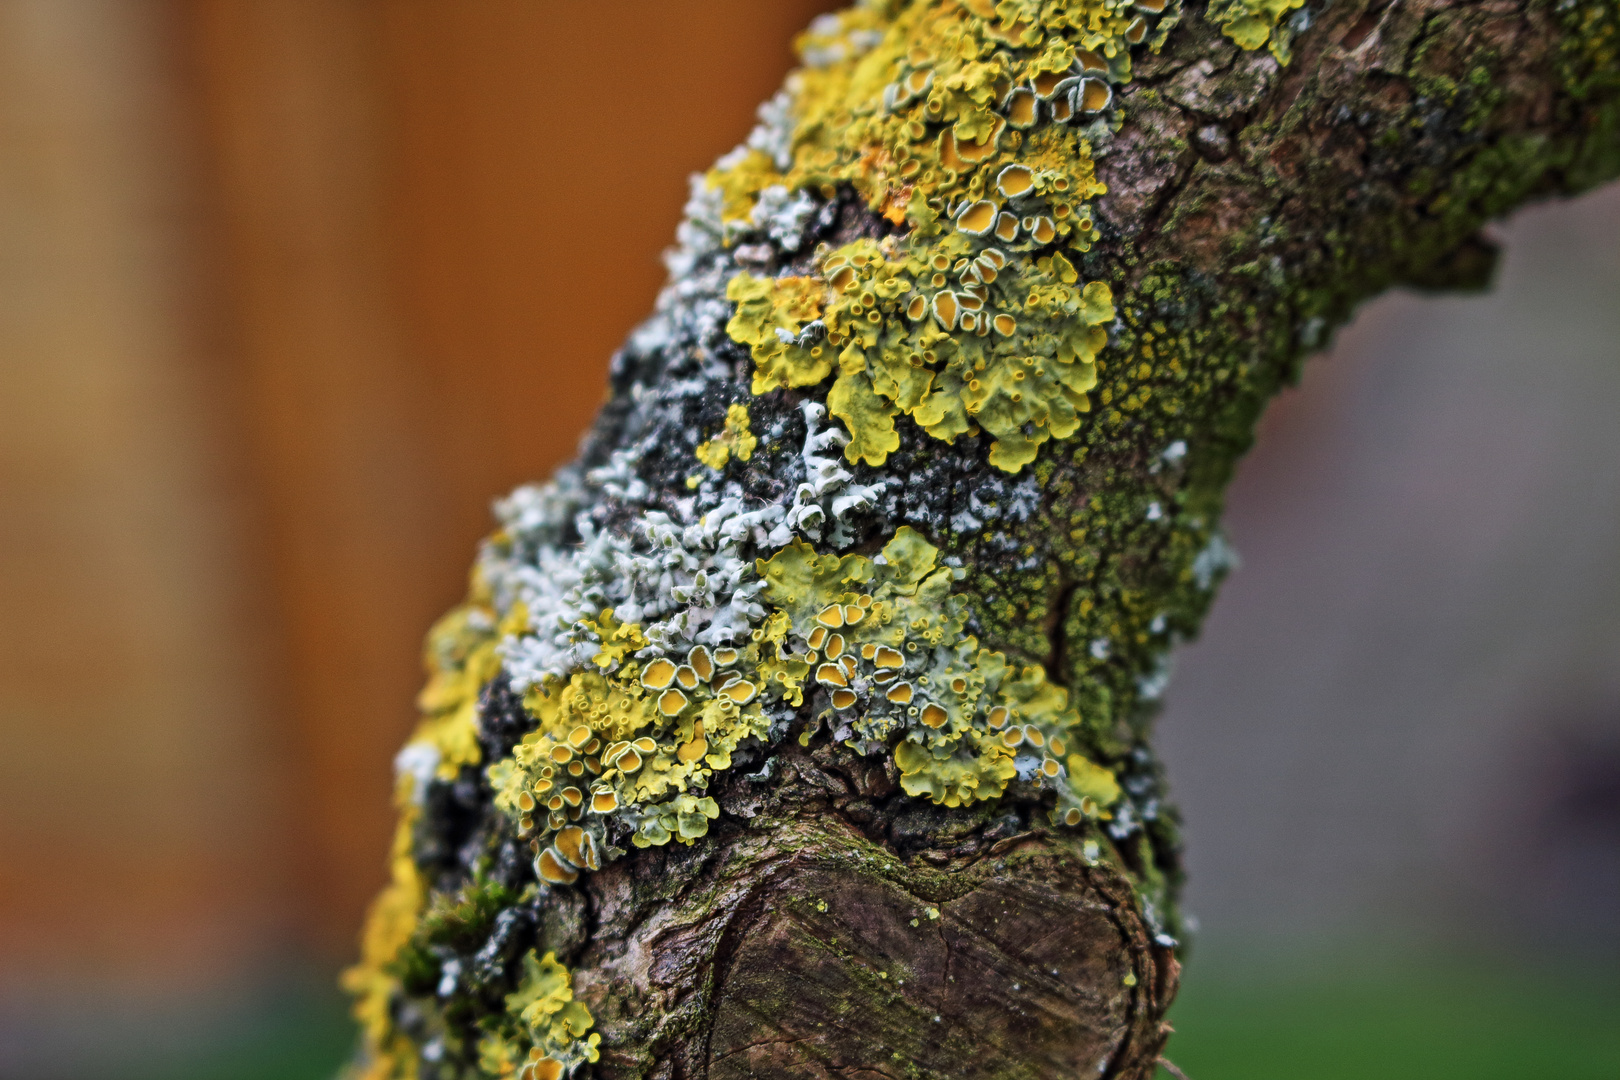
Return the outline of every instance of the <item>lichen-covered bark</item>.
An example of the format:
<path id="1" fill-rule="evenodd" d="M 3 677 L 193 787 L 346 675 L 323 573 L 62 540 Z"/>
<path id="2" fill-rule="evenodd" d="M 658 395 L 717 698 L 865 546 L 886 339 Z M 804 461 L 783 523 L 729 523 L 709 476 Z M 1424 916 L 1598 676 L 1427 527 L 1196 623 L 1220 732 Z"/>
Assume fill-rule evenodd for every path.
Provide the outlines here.
<path id="1" fill-rule="evenodd" d="M 1151 1076 L 1179 969 L 1178 842 L 1147 736 L 1171 645 L 1194 634 L 1230 558 L 1217 530 L 1224 485 L 1265 401 L 1361 300 L 1389 286 L 1479 287 L 1493 264 L 1479 227 L 1529 199 L 1579 191 L 1620 172 L 1620 4 L 1567 0 L 1159 3 L 897 0 L 866 4 L 805 38 L 806 71 L 763 112 L 760 131 L 698 184 L 660 310 L 615 359 L 611 397 L 574 468 L 505 502 L 467 604 L 433 633 L 423 729 L 401 757 L 402 824 L 393 869 L 351 980 L 368 1037 L 357 1067 L 374 1077 L 992 1076 Z"/>

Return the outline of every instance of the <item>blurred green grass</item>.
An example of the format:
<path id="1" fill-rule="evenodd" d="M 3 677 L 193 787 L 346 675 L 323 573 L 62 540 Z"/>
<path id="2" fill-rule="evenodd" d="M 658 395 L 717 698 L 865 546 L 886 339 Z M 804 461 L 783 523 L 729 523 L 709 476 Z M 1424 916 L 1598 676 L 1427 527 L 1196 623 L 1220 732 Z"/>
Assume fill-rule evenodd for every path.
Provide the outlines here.
<path id="1" fill-rule="evenodd" d="M 1202 966 L 1196 957 L 1190 962 L 1170 1020 L 1176 1029 L 1165 1054 L 1192 1080 L 1407 1080 L 1617 1080 L 1620 1076 L 1620 975 L 1583 964 L 1554 966 L 1444 959 L 1273 961 L 1252 970 L 1221 959 Z M 1172 1080 L 1161 1068 L 1158 1080 Z"/>
<path id="2" fill-rule="evenodd" d="M 1177 1030 L 1167 1054 L 1192 1080 L 1419 1080 L 1617 1080 L 1620 1076 L 1620 976 L 1610 969 L 1420 958 L 1373 960 L 1350 955 L 1249 964 L 1230 956 L 1193 957 L 1171 1018 Z M 269 996 L 253 1018 L 185 1053 L 120 1071 L 123 1080 L 330 1080 L 352 1048 L 354 1032 L 339 994 L 305 984 Z"/>
<path id="3" fill-rule="evenodd" d="M 350 1056 L 356 1043 L 356 1029 L 348 1013 L 348 1002 L 335 987 L 311 980 L 301 980 L 268 993 L 251 1014 L 185 1048 L 179 1048 L 156 1059 L 101 1073 L 103 1080 L 331 1080 Z"/>

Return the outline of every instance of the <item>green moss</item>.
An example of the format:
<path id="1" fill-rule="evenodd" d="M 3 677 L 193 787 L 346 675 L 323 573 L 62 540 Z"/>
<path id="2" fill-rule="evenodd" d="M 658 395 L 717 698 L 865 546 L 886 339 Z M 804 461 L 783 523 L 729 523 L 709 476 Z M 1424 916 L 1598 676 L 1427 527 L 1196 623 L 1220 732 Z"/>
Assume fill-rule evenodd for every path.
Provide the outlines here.
<path id="1" fill-rule="evenodd" d="M 517 894 L 497 883 L 473 882 L 457 896 L 438 896 L 421 916 L 408 943 L 401 949 L 393 965 L 407 991 L 416 994 L 430 994 L 439 977 L 439 953 L 446 949 L 460 953 L 474 953 L 486 942 L 498 913 L 518 900 Z"/>

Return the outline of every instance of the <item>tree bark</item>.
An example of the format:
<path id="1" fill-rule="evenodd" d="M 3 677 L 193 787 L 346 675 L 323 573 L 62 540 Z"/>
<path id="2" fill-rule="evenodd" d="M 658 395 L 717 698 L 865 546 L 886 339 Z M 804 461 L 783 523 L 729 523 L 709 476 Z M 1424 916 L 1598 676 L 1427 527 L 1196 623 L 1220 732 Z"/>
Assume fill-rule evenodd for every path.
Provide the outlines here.
<path id="1" fill-rule="evenodd" d="M 378 901 L 360 965 L 349 976 L 368 1030 L 358 1067 L 366 1076 L 1151 1077 L 1168 1035 L 1184 936 L 1178 839 L 1148 738 L 1166 654 L 1195 633 L 1230 556 L 1218 535 L 1222 490 L 1264 404 L 1361 300 L 1398 283 L 1427 289 L 1484 288 L 1495 255 L 1480 226 L 1531 199 L 1575 193 L 1620 173 L 1620 4 L 1401 0 L 1124 6 L 1111 34 L 1134 45 L 1064 53 L 1072 86 L 1019 103 L 1027 57 L 1062 37 L 1064 5 L 868 4 L 837 26 L 819 22 L 803 43 L 808 73 L 765 112 L 753 157 L 728 158 L 698 187 L 659 313 L 615 358 L 611 395 L 575 466 L 554 487 L 510 501 L 475 577 L 473 599 L 431 637 L 425 728 L 403 755 L 394 885 Z M 1070 329 L 1104 332 L 1091 386 L 1045 391 L 1043 365 L 1071 364 L 1060 346 L 1026 361 L 960 368 L 967 407 L 960 431 L 900 385 L 858 322 L 838 323 L 844 251 L 896 266 L 926 243 L 983 250 L 990 229 L 1008 235 L 997 269 L 1016 297 L 991 289 L 994 273 L 957 297 L 989 296 L 1037 354 L 1038 297 L 1020 290 L 1071 285 Z M 692 765 L 684 793 L 711 803 L 626 805 L 632 788 L 588 728 L 574 746 L 604 800 L 601 820 L 567 808 L 547 811 L 535 796 L 553 790 L 524 747 L 567 761 L 564 683 L 595 687 L 605 716 L 616 684 L 637 709 L 696 642 L 715 654 L 763 640 L 745 666 L 806 635 L 816 674 L 799 703 L 760 675 L 757 727 L 718 755 L 717 719 L 705 734 L 681 695 L 656 753 Z M 948 640 L 926 639 L 920 654 L 970 640 L 960 671 L 984 680 L 1025 664 L 1022 730 L 983 710 L 897 712 L 886 729 L 861 727 L 891 683 L 835 668 L 844 639 L 796 620 L 793 558 L 832 557 L 871 611 L 938 612 Z M 761 607 L 721 633 L 725 610 L 703 607 L 702 631 L 640 637 L 659 615 L 709 587 L 677 567 L 649 595 L 623 583 L 661 557 L 649 536 L 670 524 L 666 550 L 735 553 Z M 1094 171 L 1100 188 L 1066 202 L 1056 240 L 1008 212 L 1022 178 L 1006 170 L 1047 147 L 1041 125 L 1067 123 L 1063 152 Z M 972 318 L 921 331 L 941 303 L 897 314 L 945 280 L 912 263 L 897 300 L 872 277 L 872 324 L 952 338 L 909 366 L 932 371 L 932 393 L 969 353 Z M 973 143 L 974 85 L 933 53 L 944 28 L 1014 75 L 999 85 L 992 70 L 984 122 L 1001 133 Z M 768 517 L 732 542 L 701 539 L 731 499 Z M 918 169 L 878 133 L 882 118 L 915 113 Z M 861 57 L 910 57 L 872 84 L 889 97 L 862 112 Z M 856 72 L 818 129 L 819 72 Z M 952 768 L 986 768 L 995 742 L 1021 747 L 1004 755 L 1008 775 L 960 782 Z M 831 500 L 793 526 L 798 490 L 826 478 Z M 852 591 L 819 614 L 856 642 Z M 1027 403 L 1052 410 L 1015 428 L 994 410 Z M 1005 402 L 975 388 L 1022 362 Z M 988 740 L 977 758 L 934 732 Z M 991 154 L 994 184 L 974 177 L 974 154 Z M 782 290 L 801 287 L 809 305 L 792 317 Z M 579 552 L 620 552 L 586 574 Z M 914 600 L 949 578 L 950 597 Z"/>

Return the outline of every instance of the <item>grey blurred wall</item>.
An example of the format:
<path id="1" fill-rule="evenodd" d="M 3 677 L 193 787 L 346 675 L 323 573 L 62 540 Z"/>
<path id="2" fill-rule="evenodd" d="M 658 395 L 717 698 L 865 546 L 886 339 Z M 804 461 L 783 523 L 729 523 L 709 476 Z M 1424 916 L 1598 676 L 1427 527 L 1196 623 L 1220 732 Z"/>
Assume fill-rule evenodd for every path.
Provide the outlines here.
<path id="1" fill-rule="evenodd" d="M 1274 403 L 1231 491 L 1226 527 L 1244 562 L 1223 587 L 1200 641 L 1182 649 L 1158 731 L 1174 794 L 1185 813 L 1190 873 L 1188 900 L 1211 947 L 1427 940 L 1466 948 L 1551 947 L 1615 954 L 1620 937 L 1620 547 L 1620 186 L 1581 199 L 1529 209 L 1498 230 L 1505 252 L 1492 292 L 1469 298 L 1388 295 L 1364 307 L 1327 355 L 1308 362 L 1301 384 Z"/>

